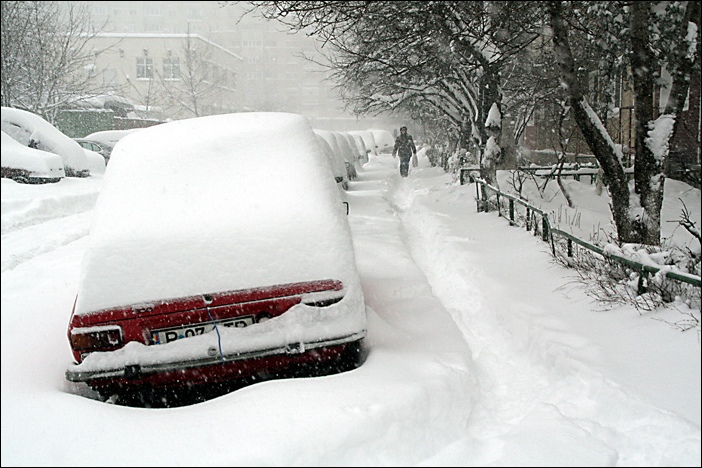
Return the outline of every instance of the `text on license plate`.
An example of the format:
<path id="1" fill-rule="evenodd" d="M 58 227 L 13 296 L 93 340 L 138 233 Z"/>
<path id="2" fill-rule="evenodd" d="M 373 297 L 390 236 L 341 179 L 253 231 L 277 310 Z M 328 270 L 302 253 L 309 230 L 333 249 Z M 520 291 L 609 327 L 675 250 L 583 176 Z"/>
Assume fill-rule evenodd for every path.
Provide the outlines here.
<path id="1" fill-rule="evenodd" d="M 155 330 L 151 331 L 151 340 L 152 344 L 164 344 L 181 339 L 205 334 L 215 329 L 215 322 L 218 327 L 232 327 L 241 328 L 253 324 L 255 320 L 253 315 L 249 315 L 212 322 L 205 322 L 193 325 L 184 326 L 165 329 Z"/>

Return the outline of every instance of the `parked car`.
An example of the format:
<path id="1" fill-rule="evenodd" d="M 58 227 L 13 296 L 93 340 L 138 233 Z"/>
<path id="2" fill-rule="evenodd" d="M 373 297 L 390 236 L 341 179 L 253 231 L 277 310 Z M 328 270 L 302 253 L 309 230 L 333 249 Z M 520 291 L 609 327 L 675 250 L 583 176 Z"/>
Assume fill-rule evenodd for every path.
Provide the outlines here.
<path id="1" fill-rule="evenodd" d="M 142 394 L 146 391 L 197 388 L 249 378 L 285 377 L 288 370 L 321 367 L 335 373 L 359 366 L 366 329 L 366 306 L 357 271 L 347 213 L 327 161 L 306 118 L 298 114 L 254 112 L 211 116 L 175 121 L 140 130 L 120 141 L 113 151 L 110 168 L 94 210 L 90 236 L 67 334 L 75 362 L 65 371 L 68 381 L 85 383 L 105 396 Z"/>
<path id="2" fill-rule="evenodd" d="M 70 177 L 88 177 L 90 173 L 86 156 L 81 146 L 40 116 L 24 110 L 2 106 L 0 113 L 1 127 L 3 131 L 24 146 L 45 151 L 59 155 L 63 160 L 65 176 Z"/>
<path id="3" fill-rule="evenodd" d="M 339 138 L 334 132 L 320 129 L 314 129 L 314 131 L 317 135 L 322 137 L 327 143 L 335 156 L 337 163 L 343 165 L 346 173 L 345 174 L 347 190 L 348 186 L 348 182 L 351 178 L 351 174 L 355 173 L 355 169 L 352 167 L 352 163 L 345 157 L 345 153 L 343 152 L 339 143 Z"/>
<path id="4" fill-rule="evenodd" d="M 126 136 L 141 129 L 138 128 L 134 129 L 120 130 L 108 130 L 95 132 L 85 136 L 84 139 L 96 142 L 103 144 L 108 145 L 113 148 L 117 143 L 119 141 Z"/>
<path id="5" fill-rule="evenodd" d="M 106 161 L 104 157 L 100 153 L 84 148 L 85 153 L 88 161 L 88 165 L 90 170 L 91 176 L 104 174 L 106 169 Z"/>
<path id="6" fill-rule="evenodd" d="M 354 140 L 358 149 L 360 154 L 359 159 L 360 164 L 363 165 L 369 162 L 370 149 L 368 149 L 363 139 L 360 135 L 349 133 Z"/>
<path id="7" fill-rule="evenodd" d="M 381 129 L 369 129 L 373 134 L 376 144 L 378 153 L 392 153 L 394 145 L 395 139 L 389 131 Z"/>
<path id="8" fill-rule="evenodd" d="M 109 161 L 110 156 L 114 146 L 107 143 L 89 139 L 81 138 L 73 138 L 79 145 L 85 149 L 101 154 L 105 161 L 106 165 Z"/>
<path id="9" fill-rule="evenodd" d="M 357 171 L 362 167 L 363 163 L 363 159 L 365 155 L 365 150 L 358 146 L 356 139 L 348 132 L 343 131 L 339 132 L 347 141 L 355 157 L 354 161 L 357 167 Z"/>
<path id="10" fill-rule="evenodd" d="M 330 133 L 332 133 L 336 139 L 338 146 L 343 157 L 347 163 L 347 168 L 348 176 L 349 180 L 355 180 L 358 173 L 356 163 L 357 165 L 357 157 L 354 150 L 353 151 L 346 137 L 340 132 L 334 131 Z"/>
<path id="11" fill-rule="evenodd" d="M 319 134 L 314 130 L 317 139 L 321 149 L 329 161 L 331 166 L 336 183 L 344 190 L 348 190 L 348 176 L 345 163 L 341 158 L 335 155 L 331 147 L 325 138 Z"/>
<path id="12" fill-rule="evenodd" d="M 369 130 L 362 130 L 360 131 L 350 131 L 349 133 L 353 135 L 357 135 L 362 138 L 367 149 L 369 155 L 372 154 L 376 156 L 379 154 L 377 150 L 377 146 L 373 132 Z"/>
<path id="13" fill-rule="evenodd" d="M 1 178 L 8 178 L 20 183 L 56 183 L 65 177 L 63 161 L 59 155 L 24 146 L 11 137 L 3 131 L 1 135 Z"/>

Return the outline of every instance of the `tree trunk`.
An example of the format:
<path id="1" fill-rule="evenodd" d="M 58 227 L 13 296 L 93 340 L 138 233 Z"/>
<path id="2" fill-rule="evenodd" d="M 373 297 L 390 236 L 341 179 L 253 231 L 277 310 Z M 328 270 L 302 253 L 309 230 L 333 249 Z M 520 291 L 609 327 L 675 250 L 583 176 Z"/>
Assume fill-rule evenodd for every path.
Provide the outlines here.
<path id="1" fill-rule="evenodd" d="M 651 11 L 651 1 L 641 1 L 631 3 L 631 33 L 632 39 L 631 62 L 633 74 L 636 127 L 636 150 L 634 178 L 635 184 L 635 192 L 639 198 L 640 208 L 632 206 L 632 233 L 637 235 L 630 240 L 635 242 L 652 245 L 660 245 L 660 213 L 662 205 L 664 185 L 664 155 L 656 155 L 647 141 L 654 123 L 654 104 L 653 100 L 654 90 L 653 75 L 654 61 L 651 52 L 648 29 Z"/>
<path id="2" fill-rule="evenodd" d="M 492 185 L 497 185 L 496 167 L 499 156 L 486 151 L 486 144 L 489 138 L 493 137 L 498 146 L 501 135 L 501 128 L 495 129 L 489 129 L 484 127 L 491 108 L 495 102 L 501 108 L 501 103 L 499 69 L 494 64 L 483 62 L 483 76 L 481 83 L 479 109 L 477 120 L 474 124 L 479 131 L 481 139 L 481 177 Z"/>
<path id="3" fill-rule="evenodd" d="M 620 242 L 637 242 L 639 238 L 629 217 L 629 194 L 628 181 L 619 157 L 620 154 L 597 116 L 587 103 L 577 79 L 574 67 L 574 62 L 568 39 L 568 34 L 560 1 L 552 1 L 547 4 L 547 9 L 553 31 L 553 43 L 561 81 L 567 91 L 575 120 L 593 154 L 597 160 L 608 182 L 608 187 L 612 203 L 611 208 L 618 237 Z"/>
<path id="4" fill-rule="evenodd" d="M 675 51 L 675 67 L 671 70 L 672 78 L 672 84 L 669 96 L 664 112 L 666 114 L 674 114 L 678 117 L 682 110 L 689 91 L 690 81 L 693 75 L 696 61 L 699 60 L 701 39 L 700 26 L 701 2 L 697 1 L 692 1 L 687 3 L 685 19 L 682 25 L 683 29 L 679 31 L 679 35 L 682 39 L 688 37 L 688 28 L 692 22 L 696 27 L 697 33 L 696 37 L 690 37 L 686 40 L 681 41 L 681 46 L 679 50 Z M 675 141 L 677 135 L 680 130 L 680 118 L 676 118 L 674 123 L 673 134 L 670 141 Z M 696 41 L 696 52 L 694 55 L 689 53 L 691 47 L 695 45 Z M 671 150 L 675 149 L 671 146 Z"/>

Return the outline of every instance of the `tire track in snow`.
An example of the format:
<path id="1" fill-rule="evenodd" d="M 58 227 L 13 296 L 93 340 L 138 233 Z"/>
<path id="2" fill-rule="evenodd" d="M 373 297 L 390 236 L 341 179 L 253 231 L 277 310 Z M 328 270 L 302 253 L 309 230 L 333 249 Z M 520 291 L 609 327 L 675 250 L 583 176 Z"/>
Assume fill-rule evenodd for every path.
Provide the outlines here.
<path id="1" fill-rule="evenodd" d="M 99 184 L 94 186 L 89 186 L 84 193 L 76 193 L 69 195 L 63 194 L 57 197 L 40 193 L 28 192 L 24 198 L 2 200 L 2 236 L 27 227 L 43 223 L 56 219 L 91 211 L 95 206 L 99 193 Z M 28 187 L 38 189 L 44 187 Z"/>
<path id="2" fill-rule="evenodd" d="M 76 192 L 68 194 L 62 190 L 57 191 L 61 195 L 56 195 L 56 187 L 50 184 L 22 186 L 21 197 L 2 200 L 2 238 L 1 271 L 5 272 L 40 255 L 48 253 L 77 240 L 87 235 L 92 215 L 103 181 L 98 178 L 81 180 L 65 179 L 58 183 L 68 186 L 75 185 Z"/>
<path id="3" fill-rule="evenodd" d="M 92 211 L 87 211 L 77 214 L 50 219 L 39 224 L 34 224 L 20 229 L 16 229 L 2 235 L 1 271 L 4 272 L 15 268 L 23 263 L 31 260 L 40 255 L 48 253 L 88 235 L 89 228 L 92 217 Z"/>

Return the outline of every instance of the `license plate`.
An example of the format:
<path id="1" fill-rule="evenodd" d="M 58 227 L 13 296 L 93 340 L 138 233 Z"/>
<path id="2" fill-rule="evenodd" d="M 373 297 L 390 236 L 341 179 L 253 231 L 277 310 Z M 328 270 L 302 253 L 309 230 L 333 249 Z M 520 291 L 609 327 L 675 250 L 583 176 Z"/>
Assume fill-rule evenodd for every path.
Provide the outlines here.
<path id="1" fill-rule="evenodd" d="M 212 322 L 204 322 L 199 324 L 155 330 L 151 331 L 151 340 L 152 344 L 164 344 L 181 339 L 205 334 L 215 329 L 215 322 L 218 327 L 233 327 L 240 328 L 245 327 L 254 323 L 254 315 L 249 315 Z"/>

